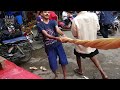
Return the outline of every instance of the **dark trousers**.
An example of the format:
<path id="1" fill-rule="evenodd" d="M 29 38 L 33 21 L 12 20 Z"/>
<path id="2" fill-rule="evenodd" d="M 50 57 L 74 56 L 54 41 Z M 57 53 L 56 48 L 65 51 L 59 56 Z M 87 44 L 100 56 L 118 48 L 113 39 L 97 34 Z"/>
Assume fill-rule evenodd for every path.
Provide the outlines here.
<path id="1" fill-rule="evenodd" d="M 111 25 L 107 24 L 109 25 L 104 25 L 100 24 L 100 32 L 104 38 L 108 38 L 109 33 L 108 29 L 111 28 L 109 26 Z"/>

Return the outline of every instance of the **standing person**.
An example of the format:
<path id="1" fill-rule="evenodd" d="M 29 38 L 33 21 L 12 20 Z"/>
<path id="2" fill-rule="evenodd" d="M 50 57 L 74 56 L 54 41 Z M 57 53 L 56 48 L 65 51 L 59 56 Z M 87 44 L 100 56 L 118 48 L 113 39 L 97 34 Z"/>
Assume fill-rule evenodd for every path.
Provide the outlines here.
<path id="1" fill-rule="evenodd" d="M 66 78 L 66 66 L 68 63 L 66 55 L 61 42 L 59 41 L 61 41 L 59 37 L 58 38 L 58 34 L 63 35 L 61 36 L 65 36 L 65 34 L 59 29 L 55 20 L 49 20 L 50 12 L 48 11 L 41 11 L 41 14 L 43 21 L 39 23 L 38 27 L 40 32 L 42 32 L 43 36 L 43 39 L 45 47 L 45 51 L 47 54 L 49 62 L 50 67 L 52 71 L 55 75 L 55 79 L 56 78 L 58 77 L 56 71 L 58 67 L 57 64 L 57 56 L 59 56 L 59 62 L 61 65 L 63 71 L 64 79 Z"/>
<path id="2" fill-rule="evenodd" d="M 21 12 L 17 11 L 15 14 L 15 19 L 17 24 L 21 26 L 23 25 L 23 18 L 21 14 Z"/>
<path id="3" fill-rule="evenodd" d="M 39 30 L 38 26 L 39 24 L 42 20 L 42 18 L 40 14 L 40 11 L 37 11 L 36 15 L 37 27 L 37 33 L 35 37 L 36 42 L 37 41 L 40 40 L 41 35 L 42 36 L 40 32 L 39 34 L 39 32 L 38 28 Z"/>
<path id="4" fill-rule="evenodd" d="M 42 18 L 40 14 L 40 11 L 37 11 L 36 15 L 36 19 L 37 23 L 41 22 L 42 20 Z"/>
<path id="5" fill-rule="evenodd" d="M 66 20 L 68 15 L 66 11 L 63 11 L 62 14 L 62 20 L 65 21 Z"/>
<path id="6" fill-rule="evenodd" d="M 100 29 L 101 27 L 100 32 L 104 38 L 108 38 L 109 33 L 108 29 L 109 29 L 111 25 L 114 29 L 113 23 L 114 21 L 114 17 L 112 11 L 101 11 L 100 16 L 100 27 L 101 25 Z"/>
<path id="7" fill-rule="evenodd" d="M 91 12 L 83 11 L 76 11 L 79 12 L 77 16 L 73 19 L 71 30 L 73 35 L 76 39 L 85 40 L 95 40 L 97 37 L 97 30 L 101 29 L 100 28 L 98 18 L 96 14 Z M 75 56 L 76 54 L 77 65 L 78 63 L 78 69 L 75 69 L 75 72 L 82 75 L 83 73 L 81 65 L 81 57 L 84 58 L 88 57 L 93 62 L 100 72 L 102 76 L 103 79 L 107 79 L 108 78 L 106 74 L 103 70 L 99 63 L 98 58 L 97 60 L 96 55 L 100 52 L 95 48 L 85 47 L 81 45 L 76 45 L 74 51 Z"/>
<path id="8" fill-rule="evenodd" d="M 68 15 L 67 13 L 68 17 L 67 15 L 68 18 L 66 22 L 67 22 L 67 26 L 70 28 L 72 23 L 73 17 L 74 19 L 73 15 L 73 11 L 67 11 Z"/>
<path id="9" fill-rule="evenodd" d="M 56 20 L 54 21 L 58 22 L 58 18 L 57 14 L 53 11 L 50 11 L 50 15 L 49 19 L 52 20 Z"/>
<path id="10" fill-rule="evenodd" d="M 22 11 L 23 19 L 23 20 L 25 23 L 27 19 L 26 12 L 26 11 Z"/>

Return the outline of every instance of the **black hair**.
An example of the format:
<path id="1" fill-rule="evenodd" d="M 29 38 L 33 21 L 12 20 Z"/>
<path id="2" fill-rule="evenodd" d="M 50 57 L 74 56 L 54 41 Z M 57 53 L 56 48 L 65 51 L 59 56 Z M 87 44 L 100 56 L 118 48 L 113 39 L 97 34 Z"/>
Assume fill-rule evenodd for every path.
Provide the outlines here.
<path id="1" fill-rule="evenodd" d="M 67 11 L 65 12 L 72 13 L 73 13 L 73 11 Z"/>
<path id="2" fill-rule="evenodd" d="M 76 11 L 78 13 L 82 11 Z"/>
<path id="3" fill-rule="evenodd" d="M 44 12 L 42 11 L 38 12 L 40 13 Z"/>

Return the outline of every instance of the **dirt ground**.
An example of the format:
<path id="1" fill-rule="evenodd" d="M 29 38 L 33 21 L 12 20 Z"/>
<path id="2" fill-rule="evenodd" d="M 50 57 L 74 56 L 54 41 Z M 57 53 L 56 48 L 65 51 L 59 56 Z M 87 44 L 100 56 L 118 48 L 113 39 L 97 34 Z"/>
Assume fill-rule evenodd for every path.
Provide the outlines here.
<path id="1" fill-rule="evenodd" d="M 74 53 L 73 55 L 74 45 L 72 44 L 67 43 L 63 44 L 69 63 L 67 66 L 67 79 L 85 79 L 84 75 L 90 79 L 101 79 L 101 76 L 99 72 L 94 65 L 89 59 L 90 58 L 82 59 L 82 65 L 84 74 L 82 76 L 75 73 L 73 72 L 74 68 L 77 68 L 77 64 L 76 61 Z M 49 67 L 49 65 L 46 53 L 45 53 L 44 49 L 40 43 L 39 41 L 35 41 L 33 44 L 33 45 L 35 49 L 33 52 L 33 53 L 32 57 L 30 61 L 26 63 L 21 65 L 21 67 L 26 68 L 24 69 L 28 70 L 33 73 L 36 74 L 45 79 L 51 79 L 55 76 L 54 75 L 51 71 Z M 100 63 L 104 70 L 107 74 L 110 80 L 111 79 L 120 79 L 120 57 L 119 52 L 120 54 L 120 49 L 113 49 L 109 50 L 99 50 L 100 53 L 97 56 L 98 60 L 99 58 Z M 58 74 L 59 79 L 62 79 L 63 77 L 61 68 L 59 64 L 57 65 L 59 65 Z M 64 31 L 67 36 L 71 38 L 72 38 L 72 36 L 71 31 Z M 39 68 L 42 66 L 44 66 L 47 70 L 48 71 L 43 71 Z M 117 34 L 114 36 L 109 36 L 112 37 L 120 37 L 120 35 L 118 31 Z M 29 68 L 34 66 L 38 69 L 34 70 L 30 70 Z M 98 36 L 98 38 L 102 38 L 102 36 Z M 36 34 L 36 32 L 34 29 L 34 34 Z"/>

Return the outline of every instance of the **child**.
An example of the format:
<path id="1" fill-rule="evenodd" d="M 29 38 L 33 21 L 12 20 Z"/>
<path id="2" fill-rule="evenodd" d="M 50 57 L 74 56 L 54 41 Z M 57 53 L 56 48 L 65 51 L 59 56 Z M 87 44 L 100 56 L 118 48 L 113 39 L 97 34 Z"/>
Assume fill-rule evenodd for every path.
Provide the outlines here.
<path id="1" fill-rule="evenodd" d="M 55 75 L 55 79 L 58 77 L 56 71 L 58 67 L 57 64 L 57 56 L 59 56 L 59 62 L 61 65 L 63 71 L 64 79 L 66 78 L 66 66 L 68 63 L 65 52 L 63 48 L 62 43 L 59 41 L 61 41 L 59 37 L 58 38 L 58 33 L 63 36 L 65 36 L 64 34 L 58 27 L 55 20 L 49 20 L 50 12 L 48 11 L 41 11 L 41 14 L 43 21 L 38 24 L 38 28 L 40 32 L 42 32 L 44 44 L 45 46 L 45 51 L 47 54 L 49 62 L 50 67 L 52 71 Z"/>

